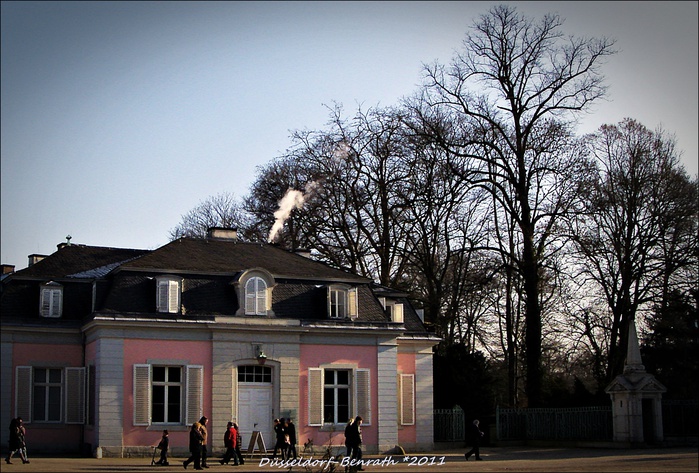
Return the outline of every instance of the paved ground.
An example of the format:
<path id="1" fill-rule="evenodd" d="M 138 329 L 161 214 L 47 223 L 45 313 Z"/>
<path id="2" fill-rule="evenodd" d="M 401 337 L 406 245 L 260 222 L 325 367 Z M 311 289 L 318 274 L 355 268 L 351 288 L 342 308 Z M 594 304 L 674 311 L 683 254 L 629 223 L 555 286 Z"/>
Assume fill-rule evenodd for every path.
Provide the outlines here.
<path id="1" fill-rule="evenodd" d="M 449 450 L 412 456 L 365 456 L 365 460 L 372 463 L 364 466 L 365 471 L 381 473 L 404 472 L 422 473 L 433 472 L 595 472 L 688 472 L 697 473 L 699 469 L 699 449 L 695 447 L 631 449 L 509 447 L 491 448 L 485 447 L 481 449 L 484 461 L 465 461 L 463 454 L 465 450 Z M 175 457 L 170 459 L 170 467 L 150 466 L 151 458 L 104 458 L 36 457 L 30 459 L 30 464 L 23 464 L 19 458 L 13 458 L 13 464 L 9 465 L 2 461 L 0 465 L 3 473 L 18 472 L 74 472 L 78 473 L 182 471 L 182 458 Z M 260 457 L 246 460 L 245 465 L 237 467 L 219 464 L 217 460 L 210 461 L 207 473 L 240 472 L 255 472 L 259 473 L 276 472 L 321 472 L 321 465 L 275 465 Z M 320 457 L 310 457 L 303 460 L 319 462 Z M 342 465 L 337 465 L 337 472 L 344 472 Z M 191 464 L 186 471 L 193 471 Z"/>

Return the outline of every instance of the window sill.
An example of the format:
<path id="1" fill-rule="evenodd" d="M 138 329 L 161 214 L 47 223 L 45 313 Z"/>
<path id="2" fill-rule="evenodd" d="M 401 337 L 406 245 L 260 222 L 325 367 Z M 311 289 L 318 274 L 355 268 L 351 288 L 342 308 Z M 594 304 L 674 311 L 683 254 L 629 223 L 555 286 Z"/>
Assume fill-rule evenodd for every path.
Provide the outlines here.
<path id="1" fill-rule="evenodd" d="M 341 423 L 337 424 L 323 424 L 319 429 L 320 432 L 344 432 L 345 426 L 346 428 L 346 423 Z"/>

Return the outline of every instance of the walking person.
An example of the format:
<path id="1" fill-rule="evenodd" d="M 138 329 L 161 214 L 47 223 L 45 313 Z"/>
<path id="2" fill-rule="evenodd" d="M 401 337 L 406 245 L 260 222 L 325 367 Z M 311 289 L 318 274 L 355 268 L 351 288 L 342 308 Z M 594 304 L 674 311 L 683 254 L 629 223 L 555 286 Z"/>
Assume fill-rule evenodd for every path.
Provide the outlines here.
<path id="1" fill-rule="evenodd" d="M 200 426 L 200 431 L 202 435 L 201 465 L 204 468 L 210 468 L 207 464 L 208 449 L 207 447 L 208 437 L 208 433 L 206 425 L 209 419 L 205 416 L 202 416 L 199 421 Z"/>
<path id="2" fill-rule="evenodd" d="M 482 459 L 480 456 L 479 446 L 484 433 L 480 430 L 479 425 L 479 420 L 475 419 L 471 427 L 470 431 L 471 443 L 473 447 L 469 452 L 465 453 L 465 458 L 467 462 L 471 455 L 475 455 L 475 461 L 481 461 Z"/>
<path id="3" fill-rule="evenodd" d="M 12 464 L 11 459 L 14 454 L 18 453 L 23 463 L 30 463 L 26 455 L 25 429 L 24 427 L 22 417 L 11 419 L 9 426 L 9 450 L 7 458 L 5 460 L 7 464 Z"/>
<path id="4" fill-rule="evenodd" d="M 297 455 L 296 442 L 297 444 L 296 428 L 292 418 L 287 419 L 286 427 L 289 438 L 289 451 L 287 459 L 297 459 Z"/>
<path id="5" fill-rule="evenodd" d="M 276 458 L 277 454 L 277 451 L 279 451 L 282 460 L 286 460 L 286 443 L 285 439 L 286 435 L 284 424 L 284 418 L 280 419 L 274 419 L 274 428 L 276 440 L 275 445 L 273 452 L 272 459 Z"/>
<path id="6" fill-rule="evenodd" d="M 361 447 L 363 442 L 361 426 L 363 422 L 363 418 L 360 415 L 356 416 L 352 425 L 350 429 L 350 433 L 352 450 L 351 460 L 361 461 L 362 457 L 362 449 Z M 357 470 L 362 471 L 364 470 L 360 464 Z"/>
<path id="7" fill-rule="evenodd" d="M 347 458 L 352 458 L 353 451 L 352 432 L 352 426 L 355 419 L 351 418 L 347 422 L 344 433 L 345 437 L 346 455 Z"/>
<path id="8" fill-rule="evenodd" d="M 203 437 L 201 431 L 201 425 L 199 422 L 195 422 L 190 428 L 189 443 L 189 449 L 191 454 L 189 458 L 182 463 L 185 470 L 190 463 L 194 463 L 194 470 L 204 470 L 201 466 L 202 443 Z"/>
<path id="9" fill-rule="evenodd" d="M 243 441 L 241 432 L 239 427 L 237 423 L 233 422 L 233 426 L 236 430 L 236 441 L 235 454 L 237 457 L 240 466 L 245 463 L 241 450 Z"/>
<path id="10" fill-rule="evenodd" d="M 226 447 L 226 451 L 221 461 L 220 460 L 221 465 L 228 464 L 232 457 L 234 461 L 234 465 L 238 467 L 238 458 L 235 450 L 237 446 L 237 431 L 234 427 L 232 422 L 228 422 L 226 431 L 224 434 L 224 446 Z"/>
<path id="11" fill-rule="evenodd" d="M 157 448 L 160 449 L 160 458 L 155 464 L 166 466 L 170 465 L 167 459 L 169 448 L 169 435 L 168 430 L 163 430 L 162 436 Z"/>

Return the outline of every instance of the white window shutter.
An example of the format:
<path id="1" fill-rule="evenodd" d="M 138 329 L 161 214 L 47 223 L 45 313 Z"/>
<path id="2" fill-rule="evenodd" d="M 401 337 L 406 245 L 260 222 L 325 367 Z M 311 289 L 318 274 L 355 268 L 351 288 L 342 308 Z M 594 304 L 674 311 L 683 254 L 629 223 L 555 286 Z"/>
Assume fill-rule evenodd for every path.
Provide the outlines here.
<path id="1" fill-rule="evenodd" d="M 203 366 L 197 365 L 187 365 L 186 370 L 186 423 L 190 425 L 196 422 L 201 418 L 203 409 Z"/>
<path id="2" fill-rule="evenodd" d="M 32 377 L 33 371 L 31 366 L 16 366 L 15 389 L 15 417 L 21 417 L 25 423 L 31 423 L 32 419 L 32 395 L 33 391 L 32 387 L 33 381 Z"/>
<path id="3" fill-rule="evenodd" d="M 51 287 L 46 287 L 41 289 L 41 305 L 40 312 L 43 317 L 60 317 L 62 310 L 62 288 L 58 288 L 54 285 Z"/>
<path id="4" fill-rule="evenodd" d="M 254 279 L 251 279 L 246 282 L 245 287 L 245 314 L 255 314 L 255 304 L 256 300 L 255 287 L 255 283 Z"/>
<path id="5" fill-rule="evenodd" d="M 150 424 L 151 412 L 150 413 L 151 405 L 150 399 L 151 397 L 151 374 L 150 365 L 144 364 L 135 364 L 134 369 L 133 381 L 134 389 L 133 397 L 134 409 L 134 416 L 133 425 L 138 426 L 146 426 Z"/>
<path id="6" fill-rule="evenodd" d="M 401 374 L 400 377 L 399 393 L 400 399 L 400 413 L 401 425 L 415 425 L 415 391 L 414 374 Z"/>
<path id="7" fill-rule="evenodd" d="M 60 317 L 62 312 L 62 290 L 54 289 L 51 294 L 52 305 L 51 312 L 51 316 L 56 317 Z"/>
<path id="8" fill-rule="evenodd" d="M 42 295 L 41 300 L 41 315 L 44 317 L 50 317 L 51 302 L 50 297 L 51 291 L 47 288 L 43 288 L 41 295 Z"/>
<path id="9" fill-rule="evenodd" d="M 265 315 L 267 311 L 267 286 L 264 280 L 260 278 L 256 278 L 256 297 L 257 299 L 256 310 L 258 314 Z"/>
<path id="10" fill-rule="evenodd" d="M 362 416 L 364 424 L 371 425 L 371 407 L 370 384 L 370 370 L 366 369 L 357 369 L 355 372 L 355 397 L 356 401 L 355 403 L 357 416 L 358 415 Z"/>
<path id="11" fill-rule="evenodd" d="M 168 305 L 168 294 L 169 290 L 168 281 L 162 280 L 158 282 L 157 297 L 157 312 L 163 312 L 167 311 Z"/>
<path id="12" fill-rule="evenodd" d="M 308 368 L 308 378 L 309 382 L 308 387 L 308 400 L 309 404 L 308 408 L 309 416 L 309 426 L 322 426 L 323 422 L 323 370 L 320 368 Z"/>
<path id="13" fill-rule="evenodd" d="M 404 321 L 404 308 L 403 304 L 398 303 L 393 306 L 393 310 L 392 312 L 393 316 L 393 320 L 394 322 L 403 323 Z"/>
<path id="14" fill-rule="evenodd" d="M 358 295 L 357 288 L 353 288 L 348 291 L 348 314 L 349 318 L 354 319 L 358 318 Z"/>
<path id="15" fill-rule="evenodd" d="M 332 317 L 332 290 L 331 286 L 327 286 L 327 317 L 330 318 Z"/>
<path id="16" fill-rule="evenodd" d="M 179 313 L 179 303 L 180 289 L 178 281 L 170 280 L 168 283 L 168 312 L 173 313 Z"/>
<path id="17" fill-rule="evenodd" d="M 66 405 L 65 407 L 66 417 L 65 424 L 85 424 L 85 419 L 86 379 L 85 374 L 87 370 L 83 367 L 66 368 Z"/>

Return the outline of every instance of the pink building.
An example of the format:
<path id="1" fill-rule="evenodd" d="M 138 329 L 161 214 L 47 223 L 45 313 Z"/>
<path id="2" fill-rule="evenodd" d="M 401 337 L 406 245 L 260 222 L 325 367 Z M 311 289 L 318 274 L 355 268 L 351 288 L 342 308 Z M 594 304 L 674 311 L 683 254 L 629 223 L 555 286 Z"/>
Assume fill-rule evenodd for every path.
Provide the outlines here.
<path id="1" fill-rule="evenodd" d="M 362 415 L 364 450 L 372 454 L 399 446 L 412 451 L 433 449 L 432 384 L 432 348 L 439 340 L 427 331 L 405 295 L 275 246 L 237 241 L 234 230 L 213 228 L 206 239 L 181 238 L 153 251 L 62 244 L 51 256 L 32 255 L 30 267 L 2 276 L 0 415 L 6 427 L 12 417 L 22 417 L 27 427 L 29 447 L 34 452 L 80 452 L 110 456 L 150 454 L 163 429 L 168 429 L 174 456 L 186 454 L 189 426 L 204 414 L 210 419 L 208 449 L 215 454 L 223 450 L 223 434 L 228 420 L 240 424 L 246 449 L 253 432 L 259 430 L 267 448 L 274 447 L 273 418 L 292 418 L 297 428 L 299 451 L 307 441 L 344 450 L 344 426 L 349 418 Z M 2 427 L 2 445 L 7 446 L 7 429 Z"/>

